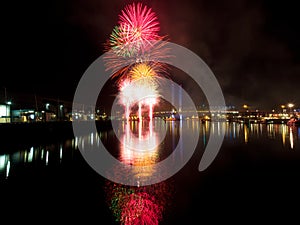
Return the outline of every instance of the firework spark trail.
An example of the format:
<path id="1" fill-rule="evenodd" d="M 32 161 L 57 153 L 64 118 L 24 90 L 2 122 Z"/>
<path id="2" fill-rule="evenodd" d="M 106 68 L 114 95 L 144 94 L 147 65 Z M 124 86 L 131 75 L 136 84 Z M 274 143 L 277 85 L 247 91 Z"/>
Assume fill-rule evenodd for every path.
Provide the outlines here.
<path id="1" fill-rule="evenodd" d="M 147 97 L 149 98 L 145 99 L 145 101 L 144 101 L 147 106 L 148 104 L 149 110 L 149 117 L 151 123 L 153 116 L 153 107 L 157 102 L 157 98 L 153 97 Z"/>
<path id="2" fill-rule="evenodd" d="M 124 8 L 119 16 L 118 24 L 113 30 L 105 46 L 107 53 L 104 59 L 106 70 L 112 73 L 111 78 L 118 78 L 117 81 L 119 92 L 118 99 L 120 104 L 124 106 L 126 120 L 127 120 L 125 133 L 121 147 L 122 154 L 124 163 L 135 165 L 137 169 L 136 173 L 140 177 L 147 177 L 153 174 L 154 165 L 158 159 L 157 147 L 158 136 L 152 127 L 153 107 L 158 101 L 159 96 L 158 87 L 158 81 L 160 76 L 168 74 L 168 66 L 161 62 L 169 58 L 169 49 L 165 47 L 167 43 L 164 36 L 159 36 L 160 27 L 157 17 L 151 8 L 142 5 L 142 3 L 133 3 Z M 159 224 L 170 192 L 170 187 L 163 182 L 154 185 L 142 187 L 131 187 L 109 182 L 106 188 L 110 207 L 117 221 L 123 224 L 129 225 L 142 224 Z M 139 107 L 139 119 L 142 119 L 142 107 L 147 105 L 149 112 L 148 114 L 150 119 L 149 130 L 146 134 L 142 134 L 142 127 L 145 123 L 140 120 L 138 128 L 139 138 L 134 138 L 129 126 L 130 111 L 132 106 L 137 104 Z M 137 146 L 142 152 L 136 151 Z"/>
<path id="3" fill-rule="evenodd" d="M 152 120 L 153 114 L 153 106 L 157 103 L 159 95 L 157 89 L 157 85 L 150 79 L 137 79 L 139 80 L 129 82 L 128 80 L 125 80 L 120 90 L 119 101 L 121 104 L 125 106 L 125 115 L 127 122 L 129 119 L 129 115 L 130 115 L 129 111 L 132 105 L 137 103 L 138 105 L 138 116 L 139 120 L 142 120 L 142 105 L 147 105 L 149 108 L 148 115 L 150 120 Z"/>
<path id="4" fill-rule="evenodd" d="M 129 111 L 133 103 L 137 103 L 139 108 L 137 113 L 140 121 L 142 118 L 142 105 L 146 104 L 143 98 L 147 98 L 147 94 L 154 98 L 158 98 L 157 89 L 158 87 L 157 78 L 163 74 L 167 74 L 167 64 L 159 62 L 163 59 L 167 58 L 168 49 L 164 48 L 166 42 L 162 41 L 164 37 L 160 37 L 158 33 L 160 29 L 158 19 L 152 9 L 140 3 L 134 3 L 124 7 L 119 16 L 119 25 L 114 28 L 110 36 L 107 46 L 108 53 L 104 60 L 105 60 L 106 69 L 111 71 L 113 74 L 111 78 L 118 77 L 119 89 L 121 93 L 120 96 L 120 102 L 124 107 L 126 120 L 129 120 L 130 113 Z M 154 103 L 148 104 L 149 110 L 149 118 L 152 118 L 153 114 L 153 107 L 156 101 Z"/>
<path id="5" fill-rule="evenodd" d="M 141 3 L 133 4 L 126 6 L 119 16 L 119 25 L 114 28 L 110 36 L 109 40 L 106 44 L 105 48 L 108 53 L 105 59 L 106 69 L 113 73 L 112 77 L 121 76 L 126 76 L 127 72 L 130 71 L 132 65 L 136 63 L 151 61 L 155 62 L 160 65 L 160 72 L 166 72 L 167 64 L 159 63 L 162 59 L 166 59 L 168 54 L 168 49 L 163 46 L 167 43 L 163 41 L 158 41 L 165 39 L 165 36 L 161 37 L 158 33 L 160 29 L 158 19 L 152 9 L 142 5 Z M 120 70 L 115 68 L 123 68 Z"/>
<path id="6" fill-rule="evenodd" d="M 108 44 L 108 49 L 113 49 L 114 53 L 119 56 L 128 57 L 134 56 L 143 52 L 151 45 L 151 41 L 156 40 L 160 40 L 163 38 L 158 35 L 159 29 L 160 31 L 159 23 L 155 14 L 150 7 L 144 6 L 140 3 L 136 4 L 134 3 L 131 5 L 127 5 L 124 10 L 122 10 L 119 16 L 119 25 L 114 28 L 110 36 Z"/>
<path id="7" fill-rule="evenodd" d="M 134 80 L 142 79 L 143 78 L 148 79 L 146 78 L 152 79 L 156 77 L 157 75 L 156 71 L 155 73 L 155 68 L 154 66 L 150 66 L 150 64 L 143 63 L 139 63 L 134 66 L 130 72 L 131 79 Z"/>
<path id="8" fill-rule="evenodd" d="M 138 2 L 136 6 L 134 2 L 132 5 L 128 5 L 121 11 L 121 15 L 119 17 L 119 22 L 121 30 L 126 34 L 120 35 L 126 38 L 126 43 L 133 43 L 138 50 L 143 48 L 144 44 L 145 44 L 152 40 L 160 40 L 158 33 L 160 29 L 158 20 L 155 14 L 152 9 L 142 5 L 142 4 Z"/>
<path id="9" fill-rule="evenodd" d="M 142 103 L 140 100 L 138 103 L 138 118 L 140 122 L 142 119 Z M 140 125 L 143 123 L 138 124 Z M 141 136 L 140 133 L 139 136 Z"/>
<path id="10" fill-rule="evenodd" d="M 120 103 L 124 106 L 125 106 L 125 115 L 126 121 L 129 121 L 130 113 L 130 108 L 131 104 L 135 101 L 135 96 L 132 95 L 134 92 L 133 88 L 130 87 L 131 83 L 129 80 L 125 80 L 124 82 L 120 84 L 119 88 L 121 93 L 119 99 Z"/>
<path id="11" fill-rule="evenodd" d="M 142 106 L 144 105 L 148 105 L 149 109 L 150 109 L 148 114 L 150 119 L 151 117 L 152 119 L 153 111 L 153 106 L 157 103 L 159 95 L 158 93 L 157 86 L 153 81 L 146 79 L 139 79 L 135 81 L 132 81 L 126 80 L 121 84 L 120 89 L 120 93 L 118 97 L 119 99 L 120 104 L 124 106 L 125 108 L 125 115 L 127 122 L 129 119 L 130 112 L 129 111 L 133 104 L 138 104 L 138 117 L 140 121 L 142 118 Z"/>
<path id="12" fill-rule="evenodd" d="M 155 66 L 151 66 L 147 64 L 143 63 L 140 63 L 133 67 L 129 74 L 132 80 L 137 82 L 139 86 L 146 86 L 151 87 L 152 91 L 153 89 L 153 94 L 150 96 L 144 95 L 146 96 L 140 96 L 141 98 L 145 98 L 141 101 L 140 99 L 139 106 L 139 120 L 142 120 L 141 107 L 142 104 L 145 104 L 149 106 L 149 110 L 148 115 L 150 120 L 152 120 L 153 112 L 153 106 L 157 101 L 156 99 L 158 95 L 157 96 L 158 83 L 157 79 L 158 77 L 157 73 L 155 71 Z"/>
<path id="13" fill-rule="evenodd" d="M 121 80 L 126 78 L 133 67 L 137 64 L 141 63 L 145 63 L 152 67 L 156 74 L 162 76 L 167 76 L 169 68 L 168 64 L 160 62 L 165 61 L 171 58 L 169 54 L 169 49 L 164 46 L 168 43 L 164 41 L 160 41 L 153 43 L 153 48 L 148 50 L 145 52 L 136 56 L 130 57 L 125 58 L 116 54 L 112 51 L 107 52 L 104 58 L 105 63 L 106 71 L 108 71 L 112 74 L 112 78 L 118 77 L 120 81 Z"/>
<path id="14" fill-rule="evenodd" d="M 149 105 L 149 117 L 150 121 L 152 121 L 153 113 L 153 105 L 151 102 Z"/>
<path id="15" fill-rule="evenodd" d="M 159 77 L 155 70 L 156 69 L 154 65 L 147 64 L 143 63 L 139 63 L 134 66 L 128 74 L 131 80 L 136 82 L 137 84 L 138 85 L 145 86 L 147 85 L 156 91 L 158 87 L 158 82 L 157 78 Z"/>
<path id="16" fill-rule="evenodd" d="M 141 79 L 136 81 L 131 81 L 125 80 L 122 84 L 120 90 L 119 101 L 122 105 L 126 105 L 127 104 L 131 105 L 138 102 L 143 100 L 149 97 L 153 98 L 154 97 L 159 97 L 158 92 L 155 85 L 154 86 L 151 80 L 151 82 L 147 82 Z"/>

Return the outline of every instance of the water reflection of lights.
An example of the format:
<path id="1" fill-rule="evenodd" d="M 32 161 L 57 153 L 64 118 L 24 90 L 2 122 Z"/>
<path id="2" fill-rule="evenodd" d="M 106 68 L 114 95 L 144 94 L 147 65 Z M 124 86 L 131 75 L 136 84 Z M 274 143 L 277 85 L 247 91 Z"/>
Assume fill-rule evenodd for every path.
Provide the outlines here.
<path id="1" fill-rule="evenodd" d="M 247 125 L 244 124 L 244 137 L 245 143 L 248 143 L 248 140 L 249 136 L 248 138 L 249 134 L 249 130 L 247 126 Z"/>
<path id="2" fill-rule="evenodd" d="M 61 143 L 60 146 L 60 151 L 59 149 L 60 157 L 60 163 L 62 161 L 63 153 L 63 148 Z"/>
<path id="3" fill-rule="evenodd" d="M 221 135 L 221 131 L 226 131 L 226 123 L 224 122 L 218 122 L 220 121 L 214 122 L 210 122 L 206 121 L 204 124 L 205 130 L 208 131 L 208 128 L 212 129 L 212 134 L 215 135 L 219 136 Z M 198 125 L 197 128 L 198 130 Z"/>
<path id="4" fill-rule="evenodd" d="M 138 127 L 138 139 L 135 135 L 135 130 L 130 130 L 130 123 L 125 124 L 125 131 L 122 138 L 123 141 L 120 144 L 120 161 L 121 161 L 129 165 L 134 165 L 136 170 L 135 173 L 138 178 L 144 178 L 152 175 L 153 171 L 153 167 L 150 165 L 154 165 L 159 159 L 158 146 L 158 135 L 153 129 L 153 125 L 151 120 L 149 123 L 145 123 L 139 122 Z"/>
<path id="5" fill-rule="evenodd" d="M 157 163 L 159 159 L 159 153 L 158 148 L 160 136 L 154 129 L 153 125 L 153 121 L 131 122 L 122 125 L 123 131 L 121 136 L 120 149 L 120 156 L 119 160 L 129 165 L 134 165 L 135 172 L 137 180 L 137 186 L 127 186 L 108 181 L 105 186 L 108 204 L 116 221 L 126 225 L 135 225 L 142 224 L 157 225 L 162 218 L 162 216 L 168 198 L 171 196 L 170 185 L 162 182 L 147 186 L 139 186 L 139 182 L 147 177 L 152 176 L 155 163 Z M 170 124 L 169 130 L 174 130 L 174 124 Z M 115 176 L 119 176 L 118 171 L 116 167 Z M 166 129 L 165 124 L 160 129 Z"/>
<path id="6" fill-rule="evenodd" d="M 286 140 L 289 140 L 290 145 L 289 145 L 291 149 L 294 149 L 295 147 L 295 142 L 297 142 L 299 138 L 297 138 L 297 130 L 299 133 L 300 129 L 300 128 L 293 126 L 281 125 L 280 129 L 279 127 L 279 132 L 281 132 L 282 142 L 284 147 L 286 144 Z"/>
<path id="7" fill-rule="evenodd" d="M 296 133 L 300 131 L 300 127 L 290 127 L 285 124 L 251 124 L 247 125 L 233 122 L 234 123 L 226 123 L 223 128 L 222 124 L 218 129 L 226 129 L 225 135 L 225 139 L 226 137 L 232 141 L 237 138 L 241 137 L 244 143 L 248 143 L 252 137 L 256 139 L 260 138 L 264 139 L 266 136 L 268 139 L 279 140 L 282 142 L 283 146 L 286 146 L 288 140 L 290 142 L 289 146 L 295 148 L 296 143 L 300 136 Z M 203 127 L 203 133 L 202 131 L 203 138 L 207 128 Z M 213 130 L 213 125 L 211 125 L 211 126 Z"/>
<path id="8" fill-rule="evenodd" d="M 76 137 L 72 141 L 72 148 L 75 149 L 77 149 L 79 145 L 82 150 L 87 149 L 89 149 L 89 147 L 94 146 L 98 146 L 98 148 L 101 140 L 101 136 L 104 134 L 100 133 L 99 135 L 95 135 L 94 133 L 89 133 L 91 134 L 87 135 Z"/>
<path id="9" fill-rule="evenodd" d="M 6 155 L 0 155 L 0 171 L 1 171 L 6 167 L 7 157 Z"/>
<path id="10" fill-rule="evenodd" d="M 268 124 L 267 127 L 268 136 L 273 139 L 274 137 L 275 139 L 275 133 L 276 135 L 275 131 L 276 132 L 274 128 L 274 124 Z"/>
<path id="11" fill-rule="evenodd" d="M 282 142 L 285 147 L 286 136 L 287 134 L 287 126 L 285 125 L 281 125 L 282 138 Z"/>
<path id="12" fill-rule="evenodd" d="M 49 151 L 46 151 L 46 165 L 48 165 L 49 161 Z"/>
<path id="13" fill-rule="evenodd" d="M 258 136 L 262 135 L 262 124 L 257 124 L 253 123 L 255 124 L 250 124 L 250 128 L 249 130 L 253 136 L 254 135 Z"/>
<path id="14" fill-rule="evenodd" d="M 6 168 L 6 177 L 10 176 L 9 175 L 10 169 L 10 161 L 8 160 Z"/>
<path id="15" fill-rule="evenodd" d="M 6 179 L 9 175 L 10 171 L 10 164 L 9 155 L 0 155 L 0 173 L 5 173 L 5 174 Z"/>
<path id="16" fill-rule="evenodd" d="M 28 160 L 27 158 L 28 162 L 32 162 L 33 161 L 34 147 L 31 147 L 28 155 Z"/>
<path id="17" fill-rule="evenodd" d="M 73 146 L 75 139 L 71 140 L 67 140 L 63 142 L 55 144 L 35 146 L 30 146 L 32 147 L 26 149 L 7 154 L 0 155 L 0 173 L 1 177 L 9 177 L 16 167 L 25 166 L 28 164 L 32 164 L 35 167 L 45 165 L 43 166 L 54 165 L 58 165 L 64 162 L 61 160 L 64 158 L 73 158 L 73 153 L 74 149 Z M 69 149 L 71 151 L 65 151 L 65 149 Z"/>
<path id="18" fill-rule="evenodd" d="M 132 125 L 133 122 L 131 123 L 126 123 L 125 127 L 125 131 L 121 139 L 121 149 L 125 149 L 129 150 L 129 149 L 136 152 L 146 152 L 153 151 L 157 150 L 157 147 L 159 143 L 159 136 L 154 130 L 152 121 L 148 122 L 138 122 L 138 131 L 136 131 L 136 126 Z M 138 133 L 138 139 L 135 134 L 135 133 Z M 130 127 L 130 124 L 131 124 L 131 129 Z"/>
<path id="19" fill-rule="evenodd" d="M 162 218 L 163 214 L 166 209 L 167 202 L 169 202 L 172 195 L 172 186 L 169 181 L 169 183 L 163 182 L 148 186 L 138 187 L 125 186 L 123 185 L 114 183 L 110 181 L 107 181 L 105 187 L 106 196 L 108 205 L 111 210 L 115 220 L 121 224 L 126 225 L 138 225 L 142 224 L 153 225 L 158 225 Z"/>
<path id="20" fill-rule="evenodd" d="M 294 148 L 294 144 L 293 131 L 291 126 L 289 130 L 289 134 L 290 146 L 292 150 Z"/>

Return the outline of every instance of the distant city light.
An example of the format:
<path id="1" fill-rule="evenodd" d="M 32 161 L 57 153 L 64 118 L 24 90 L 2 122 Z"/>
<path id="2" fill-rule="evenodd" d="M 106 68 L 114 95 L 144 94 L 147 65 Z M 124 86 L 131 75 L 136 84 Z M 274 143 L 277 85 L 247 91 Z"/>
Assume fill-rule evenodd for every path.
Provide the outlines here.
<path id="1" fill-rule="evenodd" d="M 294 107 L 294 104 L 293 103 L 289 103 L 288 106 L 290 108 Z"/>
<path id="2" fill-rule="evenodd" d="M 10 101 L 8 101 L 7 104 L 10 105 L 13 103 Z"/>

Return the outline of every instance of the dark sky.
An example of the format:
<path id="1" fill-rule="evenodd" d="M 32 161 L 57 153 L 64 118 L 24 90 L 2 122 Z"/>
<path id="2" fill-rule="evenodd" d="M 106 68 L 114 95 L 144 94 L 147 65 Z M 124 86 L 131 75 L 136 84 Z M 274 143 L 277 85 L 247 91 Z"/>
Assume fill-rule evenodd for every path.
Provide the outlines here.
<path id="1" fill-rule="evenodd" d="M 231 1 L 227 0 L 219 1 L 214 0 L 206 1 L 197 0 L 193 1 L 148 0 L 143 2 L 154 9 L 161 24 L 161 35 L 168 35 L 170 41 L 184 46 L 193 51 L 203 59 L 213 71 L 221 86 L 227 103 L 238 107 L 245 103 L 256 108 L 278 108 L 282 104 L 292 102 L 300 106 L 299 82 L 300 72 L 300 16 L 296 1 L 285 1 L 277 3 L 270 1 L 243 0 Z M 108 1 L 96 0 L 62 0 L 22 1 L 9 1 L 2 6 L 2 40 L 4 61 L 2 68 L 0 98 L 4 98 L 4 86 L 9 97 L 16 98 L 17 93 L 37 94 L 43 96 L 72 100 L 74 92 L 81 76 L 91 63 L 104 52 L 103 45 L 118 20 L 118 14 L 125 5 L 134 1 L 112 0 Z M 184 85 L 189 90 L 189 81 Z"/>

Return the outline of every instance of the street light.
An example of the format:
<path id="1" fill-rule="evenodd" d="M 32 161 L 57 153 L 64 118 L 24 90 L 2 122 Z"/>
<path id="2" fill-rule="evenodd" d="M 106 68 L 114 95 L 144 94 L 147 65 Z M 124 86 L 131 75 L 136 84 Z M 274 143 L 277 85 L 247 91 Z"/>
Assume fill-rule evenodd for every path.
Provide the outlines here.
<path id="1" fill-rule="evenodd" d="M 282 110 L 282 114 L 286 113 L 286 106 L 284 105 L 282 105 L 280 106 Z"/>
<path id="2" fill-rule="evenodd" d="M 247 113 L 248 115 L 249 109 L 248 111 L 249 107 L 247 104 L 244 104 L 243 107 Z"/>
<path id="3" fill-rule="evenodd" d="M 293 103 L 289 103 L 288 106 L 290 109 L 290 114 L 292 111 L 292 107 L 293 109 L 294 105 Z"/>

